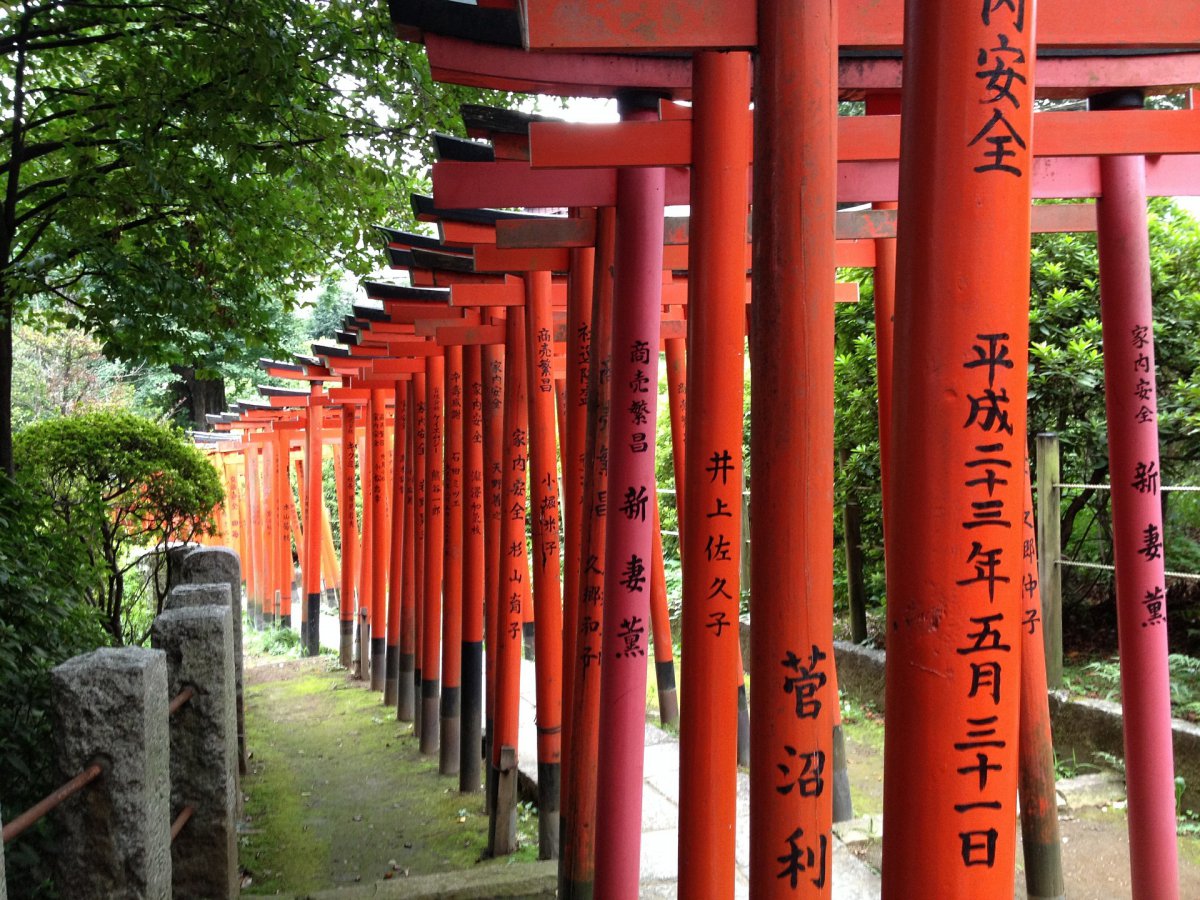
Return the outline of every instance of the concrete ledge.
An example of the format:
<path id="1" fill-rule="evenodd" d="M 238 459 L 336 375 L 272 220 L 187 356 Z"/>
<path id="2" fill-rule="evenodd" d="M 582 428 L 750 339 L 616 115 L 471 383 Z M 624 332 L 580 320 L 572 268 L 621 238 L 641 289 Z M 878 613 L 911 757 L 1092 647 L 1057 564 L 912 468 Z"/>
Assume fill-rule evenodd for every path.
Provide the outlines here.
<path id="1" fill-rule="evenodd" d="M 417 877 L 401 877 L 359 886 L 340 888 L 298 896 L 304 900 L 374 900 L 378 898 L 404 898 L 410 900 L 484 900 L 496 898 L 554 898 L 557 890 L 557 860 L 485 865 L 471 869 Z"/>
<path id="2" fill-rule="evenodd" d="M 1070 698 L 1065 691 L 1051 691 L 1049 701 L 1055 750 L 1060 758 L 1091 762 L 1094 753 L 1101 752 L 1123 759 L 1123 721 L 1120 705 L 1111 701 Z M 840 689 L 861 702 L 868 702 L 884 712 L 884 652 L 846 642 L 835 642 L 835 655 Z M 1176 776 L 1184 778 L 1186 786 L 1180 804 L 1186 809 L 1200 813 L 1200 726 L 1176 719 L 1173 723 L 1173 745 Z"/>

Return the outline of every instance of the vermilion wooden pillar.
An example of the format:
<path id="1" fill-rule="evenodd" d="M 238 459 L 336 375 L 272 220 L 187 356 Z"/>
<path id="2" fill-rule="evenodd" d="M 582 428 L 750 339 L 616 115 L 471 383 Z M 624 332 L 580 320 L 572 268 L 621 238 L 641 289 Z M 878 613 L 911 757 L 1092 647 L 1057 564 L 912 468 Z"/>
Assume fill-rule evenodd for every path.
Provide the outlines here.
<path id="1" fill-rule="evenodd" d="M 250 609 L 249 614 L 256 628 L 261 629 L 263 625 L 263 602 L 261 548 L 263 536 L 262 494 L 260 482 L 260 455 L 258 445 L 247 440 L 243 453 L 245 461 L 246 485 L 245 493 L 247 510 L 246 538 L 249 551 L 247 558 L 247 591 Z"/>
<path id="2" fill-rule="evenodd" d="M 519 729 L 520 678 L 523 609 L 530 575 L 525 541 L 528 449 L 528 431 L 524 358 L 526 352 L 524 307 L 516 306 L 508 309 L 506 323 L 505 357 L 507 361 L 504 383 L 504 440 L 502 481 L 499 603 L 497 611 L 497 642 L 495 670 L 495 712 L 491 762 L 494 794 L 490 830 L 492 850 L 498 855 L 512 853 L 516 846 L 516 813 L 517 745 Z"/>
<path id="3" fill-rule="evenodd" d="M 617 176 L 616 283 L 613 308 L 608 500 L 601 680 L 599 776 L 604 785 L 596 800 L 596 895 L 607 898 L 638 897 L 647 651 L 650 636 L 649 587 L 652 528 L 647 517 L 655 484 L 654 459 L 662 270 L 662 241 L 665 175 L 661 168 L 619 169 Z M 620 97 L 624 118 L 634 121 L 656 119 L 656 101 L 643 95 Z"/>
<path id="4" fill-rule="evenodd" d="M 426 364 L 425 524 L 422 665 L 420 751 L 429 756 L 438 752 L 440 729 L 440 684 L 442 587 L 444 532 L 443 462 L 445 361 L 441 356 L 430 356 Z"/>
<path id="5" fill-rule="evenodd" d="M 445 390 L 444 487 L 443 618 L 442 623 L 443 649 L 440 712 L 439 772 L 445 775 L 457 775 L 460 766 L 462 645 L 463 561 L 463 499 L 462 495 L 463 473 L 463 348 L 458 344 L 445 349 L 446 383 Z"/>
<path id="6" fill-rule="evenodd" d="M 415 716 L 417 684 L 415 679 L 417 636 L 416 583 L 416 539 L 415 535 L 416 521 L 415 451 L 416 445 L 416 404 L 414 394 L 414 384 L 411 379 L 405 386 L 406 432 L 406 452 L 404 458 L 405 484 L 403 510 L 403 550 L 401 566 L 400 647 L 398 672 L 397 717 L 399 721 L 412 722 Z"/>
<path id="7" fill-rule="evenodd" d="M 373 410 L 372 393 L 368 391 L 362 417 L 362 433 L 355 438 L 359 441 L 358 455 L 361 460 L 362 519 L 360 537 L 359 570 L 357 600 L 358 655 L 356 677 L 365 680 L 370 679 L 371 657 L 371 608 L 373 592 L 373 545 L 375 530 L 374 505 L 371 501 L 371 488 L 374 466 L 374 452 L 370 436 Z"/>
<path id="8" fill-rule="evenodd" d="M 302 612 L 301 644 L 306 655 L 315 656 L 319 653 L 320 603 L 321 599 L 320 579 L 323 531 L 321 522 L 324 503 L 323 494 L 322 436 L 323 424 L 323 397 L 318 387 L 314 387 L 309 398 L 305 436 L 304 523 L 303 587 L 305 606 Z"/>
<path id="9" fill-rule="evenodd" d="M 526 274 L 526 352 L 529 422 L 529 466 L 533 593 L 535 613 L 537 732 L 538 730 L 539 858 L 558 859 L 561 767 L 562 683 L 562 604 L 559 539 L 561 530 L 558 497 L 558 471 L 555 435 L 554 348 L 551 303 L 551 272 L 541 271 Z"/>
<path id="10" fill-rule="evenodd" d="M 416 372 L 412 378 L 415 416 L 414 429 L 415 448 L 413 457 L 414 481 L 414 552 L 413 578 L 414 586 L 414 633 L 415 657 L 413 678 L 416 697 L 414 708 L 414 734 L 419 737 L 422 733 L 423 721 L 423 703 L 420 698 L 423 683 L 424 627 L 426 508 L 425 504 L 426 484 L 427 419 L 426 414 L 426 372 Z"/>
<path id="11" fill-rule="evenodd" d="M 483 702 L 484 578 L 484 479 L 483 426 L 484 394 L 482 376 L 482 351 L 479 345 L 464 347 L 464 385 L 466 396 L 463 419 L 463 451 L 464 491 L 462 587 L 463 622 L 462 639 L 462 720 L 459 779 L 460 792 L 472 792 L 480 790 Z"/>
<path id="12" fill-rule="evenodd" d="M 370 501 L 372 509 L 372 538 L 370 544 L 371 574 L 370 609 L 370 681 L 372 690 L 383 692 L 386 683 L 387 594 L 387 562 L 390 549 L 387 507 L 386 417 L 387 389 L 372 389 L 369 422 L 368 444 L 370 448 Z"/>
<path id="13" fill-rule="evenodd" d="M 1065 897 L 1055 780 L 1055 758 L 1048 698 L 1041 599 L 1038 587 L 1038 556 L 1028 459 L 1024 469 L 1024 497 L 1022 531 L 1022 566 L 1021 593 L 1023 613 L 1021 633 L 1022 676 L 1020 690 L 1020 751 L 1019 792 L 1026 891 L 1029 900 L 1048 900 Z"/>
<path id="14" fill-rule="evenodd" d="M 688 397 L 705 413 L 692 420 L 684 469 L 690 492 L 681 530 L 683 539 L 682 692 L 685 698 L 680 719 L 679 893 L 689 898 L 732 898 L 734 890 L 738 712 L 736 692 L 731 689 L 738 671 L 740 581 L 743 400 L 747 177 L 750 160 L 750 61 L 747 52 L 699 52 L 693 58 L 693 155 L 691 200 Z"/>
<path id="15" fill-rule="evenodd" d="M 836 4 L 799 0 L 758 2 L 758 59 L 755 71 L 753 249 L 754 300 L 751 311 L 753 518 L 758 523 L 752 544 L 752 703 L 750 831 L 751 893 L 757 898 L 830 896 L 832 707 L 838 700 L 828 684 L 832 659 L 833 384 L 836 124 Z M 689 479 L 689 507 L 697 486 Z"/>
<path id="16" fill-rule="evenodd" d="M 583 494 L 586 445 L 589 375 L 592 361 L 591 309 L 593 294 L 594 247 L 572 249 L 570 256 L 567 317 L 566 414 L 561 426 L 564 546 L 567 550 L 563 562 L 563 699 L 562 756 L 569 760 L 570 723 L 574 694 L 575 658 L 579 620 L 580 584 L 582 536 L 585 507 Z M 563 764 L 561 789 L 564 799 L 568 790 L 569 764 Z"/>
<path id="17" fill-rule="evenodd" d="M 1144 157 L 1110 156 L 1100 158 L 1102 196 L 1097 200 L 1097 214 L 1106 406 L 1114 532 L 1114 547 L 1132 883 L 1134 898 L 1171 898 L 1179 896 L 1168 653 L 1153 324 Z M 1141 107 L 1140 93 L 1093 98 L 1092 107 Z"/>
<path id="18" fill-rule="evenodd" d="M 385 684 L 383 701 L 385 705 L 398 708 L 400 685 L 400 667 L 405 533 L 405 505 L 407 448 L 407 382 L 397 381 L 394 390 L 394 417 L 390 513 L 386 643 L 385 650 Z"/>
<path id="19" fill-rule="evenodd" d="M 340 477 L 339 514 L 342 554 L 341 559 L 341 591 L 339 615 L 340 638 L 339 659 L 342 667 L 350 669 L 353 647 L 355 596 L 355 575 L 358 569 L 359 543 L 358 526 L 356 508 L 356 452 L 355 432 L 356 406 L 348 402 L 342 405 L 342 436 L 341 449 L 342 459 Z"/>
<path id="20" fill-rule="evenodd" d="M 1023 478 L 1028 328 L 1028 270 L 1031 197 L 1034 3 L 966 5 L 945 0 L 914 0 L 906 7 L 905 82 L 902 122 L 890 470 L 886 503 L 890 534 L 885 762 L 884 898 L 937 897 L 1008 898 L 1013 895 L 1020 666 Z"/>
<path id="21" fill-rule="evenodd" d="M 600 671 L 604 594 L 604 574 L 609 446 L 608 419 L 610 413 L 613 282 L 615 239 L 615 209 L 603 208 L 598 213 L 590 335 L 590 366 L 588 374 L 586 432 L 584 436 L 583 493 L 584 510 L 578 553 L 580 558 L 577 623 L 574 627 L 574 655 L 567 663 L 573 668 L 572 689 L 567 701 L 571 707 L 568 764 L 564 776 L 559 891 L 561 898 L 591 898 L 594 894 L 596 829 L 595 817 L 599 776 L 596 765 L 599 729 Z"/>
<path id="22" fill-rule="evenodd" d="M 273 443 L 272 492 L 275 529 L 275 581 L 276 603 L 280 624 L 284 627 L 291 628 L 292 599 L 292 584 L 294 572 L 289 522 L 294 501 L 290 477 L 290 438 L 287 432 L 275 431 Z"/>
<path id="23" fill-rule="evenodd" d="M 495 729 L 496 697 L 496 658 L 501 644 L 499 611 L 502 580 L 502 564 L 501 549 L 504 537 L 503 500 L 504 395 L 504 346 L 498 344 L 484 346 L 482 354 L 484 397 L 484 479 L 485 521 L 484 525 L 485 607 L 484 613 L 486 653 L 485 662 L 485 766 L 486 782 L 485 801 L 490 814 L 494 810 L 495 786 L 495 769 L 492 764 Z"/>

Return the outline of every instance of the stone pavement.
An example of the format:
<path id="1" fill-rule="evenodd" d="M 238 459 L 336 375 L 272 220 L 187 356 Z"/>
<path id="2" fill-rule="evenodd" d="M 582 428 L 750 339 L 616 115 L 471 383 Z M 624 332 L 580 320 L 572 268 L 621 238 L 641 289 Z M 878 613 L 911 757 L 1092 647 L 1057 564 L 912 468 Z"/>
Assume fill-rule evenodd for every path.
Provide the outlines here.
<path id="1" fill-rule="evenodd" d="M 679 796 L 679 743 L 674 736 L 649 723 L 646 727 L 641 856 L 641 898 L 677 898 Z M 880 895 L 880 877 L 850 852 L 836 834 L 833 839 L 832 870 L 833 897 L 837 900 L 876 900 Z M 534 663 L 523 660 L 521 680 L 521 715 L 518 752 L 519 764 L 523 777 L 537 783 L 534 686 Z M 749 781 L 746 772 L 738 772 L 738 811 L 736 841 L 736 898 L 749 897 L 749 828 L 748 813 Z"/>

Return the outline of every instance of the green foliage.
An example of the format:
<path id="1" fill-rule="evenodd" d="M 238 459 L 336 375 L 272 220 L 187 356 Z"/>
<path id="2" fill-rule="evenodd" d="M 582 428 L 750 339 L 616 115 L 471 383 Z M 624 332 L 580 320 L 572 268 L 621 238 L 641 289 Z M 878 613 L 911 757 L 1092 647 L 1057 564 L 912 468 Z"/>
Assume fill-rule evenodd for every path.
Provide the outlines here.
<path id="1" fill-rule="evenodd" d="M 23 489 L 0 475 L 0 694 L 4 699 L 0 706 L 0 796 L 6 823 L 58 785 L 49 749 L 53 744 L 49 713 L 49 670 L 74 655 L 104 642 L 95 612 L 85 602 L 81 587 L 89 570 L 78 545 L 50 524 L 52 514 L 45 498 Z M 48 877 L 48 862 L 53 845 L 48 823 L 41 824 L 4 849 L 10 897 L 41 896 L 39 888 Z"/>
<path id="2" fill-rule="evenodd" d="M 322 284 L 322 289 L 315 302 L 305 330 L 309 341 L 333 337 L 335 331 L 342 328 L 345 316 L 352 313 L 353 296 L 347 292 L 342 284 L 333 279 L 326 279 Z"/>
<path id="3" fill-rule="evenodd" d="M 1062 481 L 1093 484 L 1108 479 L 1097 247 L 1094 234 L 1037 234 L 1032 238 L 1029 395 L 1029 432 L 1031 436 L 1044 431 L 1058 432 L 1062 441 Z M 1196 322 L 1200 320 L 1200 226 L 1167 198 L 1154 198 L 1149 205 L 1152 289 L 1154 306 L 1160 440 L 1164 484 L 1196 483 L 1200 470 L 1200 344 L 1196 337 Z M 839 459 L 835 492 L 839 509 L 851 496 L 862 508 L 862 542 L 869 604 L 883 605 L 886 591 L 883 566 L 873 288 L 870 271 L 848 270 L 841 274 L 861 282 L 861 301 L 836 310 L 835 433 Z M 1062 538 L 1066 557 L 1097 562 L 1111 562 L 1111 528 L 1107 492 L 1084 491 L 1064 495 Z M 1200 508 L 1189 495 L 1173 495 L 1165 506 L 1168 567 L 1190 571 L 1200 562 Z M 1068 569 L 1064 574 L 1064 598 L 1068 605 L 1089 600 L 1095 592 L 1108 602 L 1109 581 L 1103 576 Z M 835 600 L 840 606 L 846 602 L 846 579 L 840 515 L 835 516 Z M 1171 587 L 1173 599 L 1182 596 L 1182 588 Z"/>
<path id="4" fill-rule="evenodd" d="M 463 99 L 495 101 L 497 95 L 433 85 L 422 47 L 395 39 L 385 4 L 340 0 L 210 0 L 44 3 L 22 0 L 0 13 L 0 172 L 9 188 L 0 199 L 0 318 L 9 313 L 68 324 L 96 335 L 110 357 L 194 368 L 202 377 L 215 375 L 226 360 L 278 349 L 287 339 L 280 311 L 293 307 L 298 290 L 338 266 L 362 274 L 379 265 L 371 226 L 381 221 L 412 222 L 404 197 L 426 183 L 429 130 L 461 131 L 457 108 Z M 8 397 L 0 397 L 0 426 L 7 420 Z M 0 463 L 5 461 L 5 430 L 0 428 Z"/>
<path id="5" fill-rule="evenodd" d="M 1121 697 L 1120 665 L 1117 656 L 1107 659 L 1095 660 L 1082 665 L 1068 665 L 1064 670 L 1064 684 L 1072 694 L 1119 702 Z M 1200 659 L 1183 654 L 1171 653 L 1168 657 L 1172 716 L 1194 722 L 1200 722 Z"/>
<path id="6" fill-rule="evenodd" d="M 149 600 L 138 591 L 133 597 L 127 593 L 128 576 L 141 559 L 139 551 L 161 553 L 171 541 L 188 541 L 212 530 L 211 514 L 224 495 L 220 478 L 206 456 L 176 431 L 130 413 L 105 411 L 44 421 L 19 433 L 14 448 L 18 465 L 18 484 L 32 495 L 45 496 L 49 504 L 48 528 L 56 532 L 61 540 L 75 543 L 85 555 L 92 575 L 83 586 L 88 603 L 100 612 L 105 630 L 114 644 L 144 642 L 149 615 L 138 607 Z M 162 597 L 154 594 L 153 613 L 159 610 Z"/>

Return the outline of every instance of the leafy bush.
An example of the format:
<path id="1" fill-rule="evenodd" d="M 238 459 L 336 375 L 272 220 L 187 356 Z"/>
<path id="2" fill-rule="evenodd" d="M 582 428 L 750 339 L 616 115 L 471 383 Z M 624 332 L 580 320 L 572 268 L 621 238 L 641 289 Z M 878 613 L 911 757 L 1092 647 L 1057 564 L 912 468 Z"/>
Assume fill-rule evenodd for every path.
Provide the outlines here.
<path id="1" fill-rule="evenodd" d="M 62 541 L 76 545 L 86 557 L 90 575 L 82 585 L 88 603 L 100 612 L 103 626 L 113 644 L 143 643 L 147 635 L 147 623 L 160 608 L 162 598 L 155 581 L 134 580 L 134 595 L 127 594 L 127 575 L 146 551 L 162 552 L 170 542 L 188 541 L 213 530 L 211 514 L 224 495 L 218 473 L 201 452 L 176 431 L 130 413 L 102 411 L 37 423 L 20 433 L 14 441 L 18 485 L 31 494 L 45 496 L 50 506 L 47 524 L 57 531 Z"/>
<path id="2" fill-rule="evenodd" d="M 61 529 L 46 526 L 52 516 L 44 497 L 24 491 L 8 479 L 0 476 L 0 698 L 0 802 L 7 822 L 58 785 L 49 749 L 53 746 L 49 713 L 49 670 L 72 656 L 106 642 L 95 611 L 86 604 L 82 586 L 91 570 L 78 542 L 67 539 Z M 9 897 L 44 896 L 47 877 L 46 864 L 52 844 L 45 820 L 5 849 Z"/>

